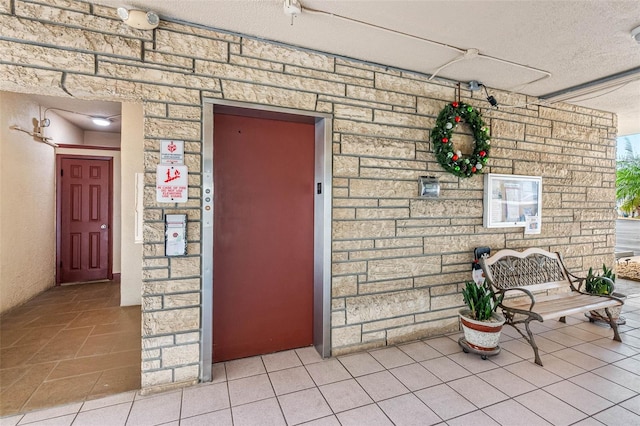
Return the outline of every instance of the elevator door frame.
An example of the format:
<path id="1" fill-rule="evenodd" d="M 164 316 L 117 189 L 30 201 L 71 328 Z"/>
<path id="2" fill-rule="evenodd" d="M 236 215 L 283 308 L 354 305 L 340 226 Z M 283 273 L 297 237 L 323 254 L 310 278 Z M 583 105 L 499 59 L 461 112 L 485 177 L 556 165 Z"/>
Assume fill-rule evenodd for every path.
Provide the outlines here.
<path id="1" fill-rule="evenodd" d="M 313 333 L 313 346 L 324 359 L 331 355 L 330 336 L 331 270 L 331 250 L 332 150 L 331 135 L 332 124 L 331 115 L 264 105 L 205 98 L 203 102 L 202 155 L 203 174 L 202 179 L 202 294 L 200 374 L 200 381 L 212 381 L 213 305 L 213 222 L 214 207 L 213 202 L 213 151 L 214 131 L 213 120 L 216 109 L 225 111 L 234 110 L 241 114 L 260 116 L 286 115 L 290 120 L 312 120 L 315 128 L 315 156 L 314 235 Z"/>

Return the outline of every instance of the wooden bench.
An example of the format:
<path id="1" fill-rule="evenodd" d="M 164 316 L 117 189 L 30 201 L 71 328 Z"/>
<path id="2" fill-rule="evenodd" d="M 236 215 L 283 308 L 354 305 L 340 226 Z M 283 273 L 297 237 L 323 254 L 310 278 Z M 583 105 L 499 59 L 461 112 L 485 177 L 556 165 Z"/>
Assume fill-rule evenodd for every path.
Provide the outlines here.
<path id="1" fill-rule="evenodd" d="M 610 295 L 594 295 L 580 291 L 585 278 L 580 278 L 568 272 L 560 254 L 550 252 L 537 248 L 530 248 L 522 252 L 507 249 L 499 251 L 492 256 L 479 259 L 486 279 L 498 296 L 502 293 L 505 297 L 499 305 L 506 319 L 506 323 L 514 327 L 530 344 L 534 351 L 536 364 L 542 365 L 535 340 L 530 328 L 530 321 L 535 320 L 542 322 L 546 320 L 558 318 L 561 322 L 565 322 L 566 316 L 598 309 L 605 309 L 616 341 L 621 341 L 616 321 L 612 317 L 609 307 L 622 306 L 623 301 Z M 516 325 L 524 324 L 527 335 Z"/>

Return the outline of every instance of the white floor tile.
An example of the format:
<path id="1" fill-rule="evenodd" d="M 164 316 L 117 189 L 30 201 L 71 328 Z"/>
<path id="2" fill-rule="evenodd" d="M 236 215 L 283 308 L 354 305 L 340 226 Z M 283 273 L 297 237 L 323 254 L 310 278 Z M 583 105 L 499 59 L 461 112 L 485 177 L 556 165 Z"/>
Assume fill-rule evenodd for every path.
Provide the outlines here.
<path id="1" fill-rule="evenodd" d="M 442 383 L 443 382 L 439 379 L 420 364 L 416 363 L 389 370 L 393 375 L 411 391 L 414 391 L 422 389 Z"/>
<path id="2" fill-rule="evenodd" d="M 262 374 L 260 375 L 248 377 L 228 382 L 229 394 L 231 406 L 235 406 L 249 403 L 268 398 L 274 397 L 275 395 L 267 374 Z"/>
<path id="3" fill-rule="evenodd" d="M 437 424 L 443 420 L 413 394 L 406 394 L 390 399 L 378 403 L 379 406 L 396 426 L 427 426 Z"/>
<path id="4" fill-rule="evenodd" d="M 377 402 L 386 399 L 408 393 L 409 391 L 405 386 L 388 371 L 380 372 L 358 377 L 356 380 L 372 399 Z"/>
<path id="5" fill-rule="evenodd" d="M 233 424 L 230 409 L 218 410 L 220 411 L 211 412 L 192 417 L 184 418 L 180 419 L 180 426 L 209 426 L 213 425 L 218 426 L 232 426 Z"/>
<path id="6" fill-rule="evenodd" d="M 331 415 L 333 413 L 320 392 L 317 388 L 313 388 L 277 397 L 284 414 L 288 425 L 295 425 L 314 420 Z"/>
<path id="7" fill-rule="evenodd" d="M 351 375 L 337 359 L 330 359 L 314 364 L 306 365 L 307 370 L 317 386 L 319 386 L 330 383 L 351 378 Z"/>
<path id="8" fill-rule="evenodd" d="M 393 424 L 381 409 L 376 404 L 371 404 L 361 407 L 340 413 L 337 416 L 342 426 L 360 426 L 364 425 L 389 426 L 393 426 Z"/>
<path id="9" fill-rule="evenodd" d="M 292 368 L 269 373 L 269 377 L 275 391 L 276 395 L 280 395 L 310 388 L 316 386 L 304 367 L 295 367 L 297 368 Z"/>
<path id="10" fill-rule="evenodd" d="M 127 425 L 138 426 L 151 426 L 167 422 L 178 420 L 180 416 L 181 400 L 182 392 L 170 392 L 172 393 L 162 394 L 146 397 L 142 399 L 135 400 L 132 407 L 127 421 Z"/>
<path id="11" fill-rule="evenodd" d="M 414 393 L 421 401 L 441 418 L 447 420 L 476 410 L 478 408 L 471 403 L 451 388 L 445 384 L 432 387 Z"/>
<path id="12" fill-rule="evenodd" d="M 362 375 L 369 374 L 381 371 L 385 369 L 375 358 L 368 353 L 359 353 L 357 354 L 344 356 L 339 358 L 340 361 L 353 377 L 357 377 Z"/>
<path id="13" fill-rule="evenodd" d="M 235 407 L 232 408 L 233 425 L 236 426 L 287 426 L 278 402 L 275 397 L 264 400 L 255 402 Z"/>
<path id="14" fill-rule="evenodd" d="M 102 426 L 106 425 L 113 426 L 124 426 L 126 423 L 133 403 L 130 402 L 104 407 L 93 410 L 80 412 L 73 423 L 76 426 Z"/>
<path id="15" fill-rule="evenodd" d="M 181 417 L 190 417 L 230 407 L 229 396 L 227 388 L 227 383 L 216 383 L 214 384 L 203 384 L 184 389 L 182 399 L 182 404 Z"/>
<path id="16" fill-rule="evenodd" d="M 372 403 L 373 401 L 362 388 L 355 379 L 351 379 L 343 381 L 325 385 L 319 388 L 334 413 L 348 410 Z"/>
<path id="17" fill-rule="evenodd" d="M 262 356 L 263 362 L 267 371 L 270 372 L 301 366 L 302 364 L 298 356 L 294 350 L 290 350 L 288 351 L 284 351 Z"/>

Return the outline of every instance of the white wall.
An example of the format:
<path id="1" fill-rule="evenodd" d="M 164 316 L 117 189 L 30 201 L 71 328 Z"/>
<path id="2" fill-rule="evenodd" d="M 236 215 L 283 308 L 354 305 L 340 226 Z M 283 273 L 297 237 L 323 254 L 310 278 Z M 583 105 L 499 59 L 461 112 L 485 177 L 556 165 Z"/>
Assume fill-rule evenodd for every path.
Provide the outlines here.
<path id="1" fill-rule="evenodd" d="M 121 189 L 122 209 L 122 249 L 121 306 L 141 304 L 142 271 L 143 245 L 134 243 L 135 229 L 135 174 L 144 172 L 143 157 L 144 136 L 143 125 L 143 108 L 141 104 L 132 104 L 122 103 L 122 110 L 121 156 L 122 166 L 122 185 Z"/>
<path id="2" fill-rule="evenodd" d="M 27 300 L 54 285 L 55 269 L 55 188 L 54 184 L 55 166 L 54 148 L 38 141 L 26 134 L 9 128 L 12 124 L 32 131 L 39 116 L 39 105 L 27 100 L 23 95 L 0 91 L 0 312 L 3 312 Z"/>
<path id="3" fill-rule="evenodd" d="M 80 145 L 84 143 L 84 131 L 66 119 L 60 116 L 53 111 L 47 111 L 46 116 L 50 121 L 50 125 L 42 129 L 44 135 L 50 138 L 52 142 L 59 144 L 67 144 Z"/>
<path id="4" fill-rule="evenodd" d="M 97 146 L 120 147 L 121 143 L 121 133 L 114 133 L 94 131 L 84 131 L 83 140 L 83 145 Z"/>

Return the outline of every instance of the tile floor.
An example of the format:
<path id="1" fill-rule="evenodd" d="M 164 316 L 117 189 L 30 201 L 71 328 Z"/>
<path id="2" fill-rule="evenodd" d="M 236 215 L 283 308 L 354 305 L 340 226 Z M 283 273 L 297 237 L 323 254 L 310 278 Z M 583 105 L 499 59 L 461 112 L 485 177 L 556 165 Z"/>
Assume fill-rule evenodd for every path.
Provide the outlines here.
<path id="1" fill-rule="evenodd" d="M 138 389 L 140 385 L 141 332 L 140 306 L 120 307 L 119 281 L 104 282 L 54 287 L 21 306 L 6 313 L 0 317 L 0 416 L 2 416 L 91 399 Z M 4 418 L 0 423 L 5 424 Z"/>
<path id="2" fill-rule="evenodd" d="M 584 316 L 569 317 L 566 324 L 550 321 L 535 326 L 544 367 L 534 365 L 531 349 L 511 327 L 505 327 L 501 341 L 502 353 L 483 361 L 476 355 L 463 353 L 457 344 L 458 333 L 324 360 L 311 348 L 307 348 L 216 364 L 213 382 L 155 395 L 143 396 L 135 391 L 2 418 L 1 426 L 27 425 L 234 425 L 394 425 L 527 425 L 640 425 L 640 296 L 629 296 L 623 312 L 626 322 L 621 328 L 624 343 L 612 341 L 610 328 L 588 322 Z"/>

